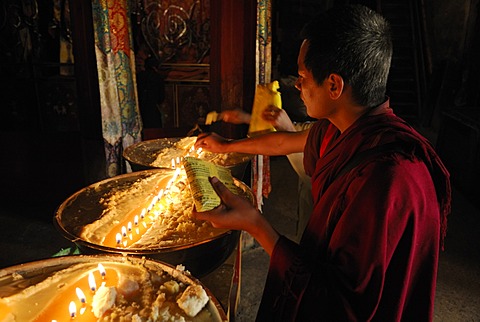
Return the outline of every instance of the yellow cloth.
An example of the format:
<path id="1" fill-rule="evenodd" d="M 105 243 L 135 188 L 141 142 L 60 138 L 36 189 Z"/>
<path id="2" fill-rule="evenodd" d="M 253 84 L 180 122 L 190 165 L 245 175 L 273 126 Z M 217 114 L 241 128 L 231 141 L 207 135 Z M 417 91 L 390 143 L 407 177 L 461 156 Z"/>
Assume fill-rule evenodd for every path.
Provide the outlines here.
<path id="1" fill-rule="evenodd" d="M 279 90 L 279 81 L 274 81 L 265 85 L 259 84 L 257 85 L 252 109 L 251 118 L 248 134 L 250 136 L 254 136 L 265 133 L 275 131 L 275 129 L 271 123 L 263 119 L 262 114 L 265 109 L 269 106 L 274 106 L 278 108 L 282 108 L 281 96 Z"/>

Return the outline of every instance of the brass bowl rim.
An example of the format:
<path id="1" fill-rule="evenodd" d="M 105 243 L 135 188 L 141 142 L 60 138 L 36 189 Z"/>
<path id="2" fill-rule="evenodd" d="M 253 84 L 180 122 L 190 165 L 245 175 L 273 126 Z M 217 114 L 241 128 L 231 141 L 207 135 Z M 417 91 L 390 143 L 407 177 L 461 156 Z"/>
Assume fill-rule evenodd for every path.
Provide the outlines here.
<path id="1" fill-rule="evenodd" d="M 40 282 L 41 277 L 45 278 L 52 274 L 61 270 L 77 264 L 86 263 L 99 262 L 103 263 L 108 262 L 121 263 L 125 264 L 129 261 L 136 264 L 144 264 L 147 269 L 151 267 L 164 270 L 178 280 L 193 285 L 201 285 L 204 289 L 209 297 L 209 310 L 213 313 L 219 313 L 214 321 L 227 321 L 226 313 L 219 301 L 215 296 L 199 279 L 187 272 L 173 275 L 173 271 L 179 271 L 172 265 L 161 261 L 145 258 L 129 257 L 121 255 L 108 255 L 103 254 L 99 255 L 73 255 L 56 257 L 33 261 L 12 266 L 0 269 L 0 294 L 3 294 L 2 287 L 8 288 L 13 293 L 12 287 L 17 284 L 23 288 L 27 285 L 30 286 Z M 31 285 L 26 284 L 29 280 L 33 281 Z M 17 278 L 22 275 L 21 279 Z"/>
<path id="2" fill-rule="evenodd" d="M 73 232 L 66 229 L 62 222 L 62 215 L 65 208 L 80 195 L 89 189 L 109 183 L 116 180 L 129 179 L 156 174 L 164 172 L 173 172 L 176 170 L 170 169 L 156 168 L 158 169 L 149 169 L 120 175 L 102 180 L 85 187 L 74 193 L 60 204 L 55 211 L 54 220 L 54 225 L 59 232 L 68 240 L 82 247 L 82 246 L 92 250 L 114 254 L 150 255 L 162 253 L 168 253 L 187 249 L 214 241 L 232 234 L 236 231 L 230 230 L 220 232 L 216 235 L 209 238 L 179 245 L 172 245 L 143 248 L 117 248 L 105 246 L 90 242 L 82 238 Z M 235 184 L 241 188 L 248 196 L 251 202 L 255 205 L 255 199 L 252 192 L 248 186 L 240 180 L 233 178 Z"/>

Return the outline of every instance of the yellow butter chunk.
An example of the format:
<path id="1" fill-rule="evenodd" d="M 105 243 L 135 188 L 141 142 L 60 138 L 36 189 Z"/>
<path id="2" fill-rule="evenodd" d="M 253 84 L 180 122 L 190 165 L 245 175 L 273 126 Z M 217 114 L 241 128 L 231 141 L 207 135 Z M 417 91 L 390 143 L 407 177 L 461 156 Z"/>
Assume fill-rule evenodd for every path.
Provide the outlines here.
<path id="1" fill-rule="evenodd" d="M 210 125 L 218 120 L 219 113 L 216 112 L 216 111 L 212 111 L 207 114 L 205 123 L 206 125 Z"/>
<path id="2" fill-rule="evenodd" d="M 208 302 L 209 298 L 207 294 L 203 288 L 199 285 L 191 285 L 186 288 L 184 293 L 180 297 L 177 301 L 178 306 L 190 317 L 195 317 L 202 309 Z"/>

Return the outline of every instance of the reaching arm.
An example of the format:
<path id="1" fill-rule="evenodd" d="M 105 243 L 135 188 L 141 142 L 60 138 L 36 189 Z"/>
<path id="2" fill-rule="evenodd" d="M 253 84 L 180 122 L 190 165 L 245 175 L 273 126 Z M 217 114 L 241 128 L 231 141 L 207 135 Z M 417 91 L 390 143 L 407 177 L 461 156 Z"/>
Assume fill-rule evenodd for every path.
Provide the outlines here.
<path id="1" fill-rule="evenodd" d="M 270 123 L 274 126 L 276 130 L 281 131 L 296 131 L 295 127 L 285 110 L 272 105 L 269 105 L 262 113 L 262 118 Z M 251 115 L 243 110 L 237 109 L 227 110 L 221 112 L 218 117 L 218 121 L 222 120 L 221 121 L 234 124 L 249 124 L 251 120 Z"/>
<path id="2" fill-rule="evenodd" d="M 249 124 L 251 119 L 251 115 L 248 113 L 242 110 L 238 109 L 234 109 L 232 110 L 228 110 L 222 111 L 219 115 L 218 120 L 220 120 L 228 123 L 237 124 Z"/>
<path id="3" fill-rule="evenodd" d="M 274 126 L 276 130 L 281 131 L 290 131 L 295 132 L 296 130 L 294 125 L 287 113 L 284 109 L 281 109 L 271 105 L 269 106 L 263 111 L 262 116 L 263 119 L 270 122 Z"/>
<path id="4" fill-rule="evenodd" d="M 258 154 L 272 156 L 285 155 L 297 152 L 303 152 L 309 130 L 308 128 L 307 130 L 298 132 L 274 132 L 255 137 L 236 140 L 228 140 L 214 133 L 203 133 L 199 135 L 195 144 L 196 149 L 201 148 L 212 152 L 221 153 L 236 152 L 241 153 Z"/>

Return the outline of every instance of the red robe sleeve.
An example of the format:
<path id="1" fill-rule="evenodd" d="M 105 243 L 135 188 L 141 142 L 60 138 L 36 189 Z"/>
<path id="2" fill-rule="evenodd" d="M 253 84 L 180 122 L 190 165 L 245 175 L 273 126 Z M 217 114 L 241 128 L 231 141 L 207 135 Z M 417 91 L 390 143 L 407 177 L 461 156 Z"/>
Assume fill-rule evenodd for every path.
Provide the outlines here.
<path id="1" fill-rule="evenodd" d="M 318 320 L 335 321 L 391 321 L 404 320 L 431 321 L 433 317 L 433 306 L 440 240 L 440 220 L 439 207 L 431 177 L 424 163 L 397 156 L 384 162 L 368 163 L 360 169 L 355 169 L 340 177 L 330 186 L 317 203 L 300 246 L 282 237 L 278 242 L 272 255 L 265 289 L 256 321 L 314 321 Z"/>

